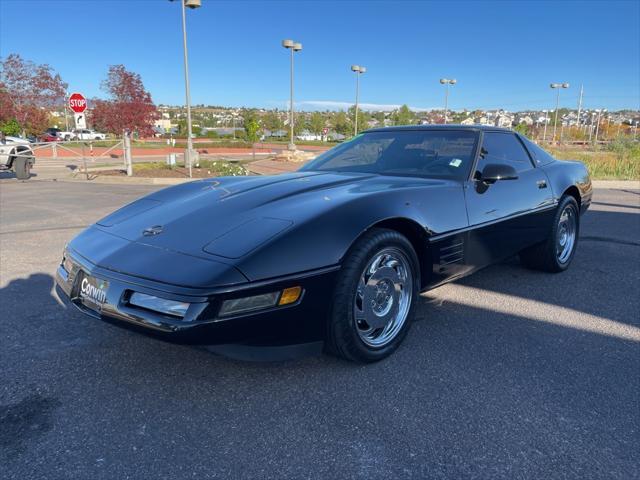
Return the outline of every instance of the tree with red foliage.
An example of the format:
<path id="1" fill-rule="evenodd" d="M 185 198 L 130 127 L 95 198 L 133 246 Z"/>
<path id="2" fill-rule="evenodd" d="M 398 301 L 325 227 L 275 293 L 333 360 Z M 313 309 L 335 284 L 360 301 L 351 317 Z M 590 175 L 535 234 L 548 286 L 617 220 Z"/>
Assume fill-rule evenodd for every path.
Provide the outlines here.
<path id="1" fill-rule="evenodd" d="M 152 100 L 150 93 L 146 91 L 139 74 L 127 71 L 123 65 L 111 65 L 109 69 L 107 79 L 102 83 L 102 87 L 110 96 L 109 100 L 92 99 L 93 104 L 88 116 L 94 128 L 121 135 L 124 130 L 138 131 L 141 136 L 153 135 L 153 122 L 158 116 L 158 111 Z"/>
<path id="2" fill-rule="evenodd" d="M 48 127 L 48 110 L 63 104 L 67 85 L 53 69 L 47 64 L 38 65 L 33 62 L 25 60 L 18 54 L 10 54 L 4 60 L 0 60 L 0 124 L 15 118 L 20 125 L 24 133 L 38 134 Z"/>

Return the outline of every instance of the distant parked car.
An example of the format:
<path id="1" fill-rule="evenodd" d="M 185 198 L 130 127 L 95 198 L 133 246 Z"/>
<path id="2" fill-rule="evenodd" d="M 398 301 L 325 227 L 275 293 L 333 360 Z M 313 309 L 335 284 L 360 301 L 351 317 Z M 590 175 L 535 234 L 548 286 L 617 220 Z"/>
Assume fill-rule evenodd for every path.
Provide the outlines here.
<path id="1" fill-rule="evenodd" d="M 74 139 L 76 134 L 72 131 L 65 131 L 58 129 L 48 129 L 48 131 L 51 130 L 57 131 L 56 133 L 59 138 L 64 141 L 69 141 Z"/>
<path id="2" fill-rule="evenodd" d="M 12 170 L 16 173 L 16 178 L 20 180 L 25 180 L 30 178 L 30 170 L 35 161 L 29 141 L 22 138 L 10 136 L 6 136 L 0 131 L 0 170 Z"/>
<path id="3" fill-rule="evenodd" d="M 89 129 L 77 129 L 73 131 L 74 135 L 73 139 L 84 140 L 106 140 L 106 134 L 93 131 Z"/>
<path id="4" fill-rule="evenodd" d="M 40 137 L 40 141 L 43 142 L 57 142 L 62 141 L 62 138 L 57 135 L 57 133 L 49 131 L 49 129 L 43 133 Z"/>

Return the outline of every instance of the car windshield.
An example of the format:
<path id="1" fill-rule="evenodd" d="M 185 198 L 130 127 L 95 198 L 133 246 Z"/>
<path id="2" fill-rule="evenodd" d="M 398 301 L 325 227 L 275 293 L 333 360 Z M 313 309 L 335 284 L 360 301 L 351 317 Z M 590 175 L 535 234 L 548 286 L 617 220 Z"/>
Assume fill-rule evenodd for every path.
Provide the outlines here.
<path id="1" fill-rule="evenodd" d="M 362 134 L 322 154 L 301 169 L 303 171 L 335 171 L 372 173 L 386 175 L 417 176 L 459 180 L 463 180 L 468 177 L 477 144 L 478 135 L 475 131 L 451 130 L 426 130 L 403 130 L 375 131 Z"/>

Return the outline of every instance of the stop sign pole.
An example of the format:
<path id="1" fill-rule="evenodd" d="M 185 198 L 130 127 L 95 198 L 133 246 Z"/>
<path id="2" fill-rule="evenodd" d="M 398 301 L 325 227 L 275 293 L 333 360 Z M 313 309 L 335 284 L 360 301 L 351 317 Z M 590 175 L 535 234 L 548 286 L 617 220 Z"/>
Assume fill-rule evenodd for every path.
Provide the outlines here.
<path id="1" fill-rule="evenodd" d="M 86 128 L 85 117 L 84 113 L 87 108 L 87 100 L 81 93 L 75 92 L 69 96 L 69 107 L 74 113 L 76 129 Z M 88 171 L 86 163 L 85 150 L 84 142 L 81 142 L 82 152 L 82 157 L 86 179 L 89 179 Z M 81 136 L 77 139 L 81 140 Z"/>

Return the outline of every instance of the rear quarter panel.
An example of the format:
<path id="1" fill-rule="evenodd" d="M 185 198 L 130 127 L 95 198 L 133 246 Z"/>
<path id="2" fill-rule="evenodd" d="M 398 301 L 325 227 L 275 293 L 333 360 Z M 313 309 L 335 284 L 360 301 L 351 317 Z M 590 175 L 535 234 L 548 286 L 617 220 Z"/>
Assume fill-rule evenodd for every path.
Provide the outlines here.
<path id="1" fill-rule="evenodd" d="M 545 171 L 549 179 L 555 197 L 559 199 L 569 188 L 576 187 L 579 193 L 581 201 L 581 211 L 584 212 L 589 207 L 592 197 L 592 183 L 587 169 L 583 162 L 567 160 L 557 160 L 542 167 Z"/>

